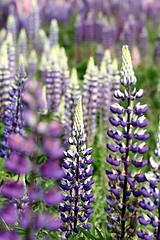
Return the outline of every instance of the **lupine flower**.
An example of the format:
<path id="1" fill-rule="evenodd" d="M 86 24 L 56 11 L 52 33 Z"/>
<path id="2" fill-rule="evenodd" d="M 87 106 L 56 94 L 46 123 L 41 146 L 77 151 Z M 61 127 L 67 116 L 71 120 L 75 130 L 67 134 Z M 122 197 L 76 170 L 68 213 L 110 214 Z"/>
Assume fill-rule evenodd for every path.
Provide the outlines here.
<path id="1" fill-rule="evenodd" d="M 37 0 L 33 0 L 31 6 L 28 22 L 28 37 L 30 42 L 31 48 L 35 48 L 36 50 L 36 45 L 38 41 L 38 38 L 40 26 L 40 20 L 39 9 L 38 5 Z"/>
<path id="2" fill-rule="evenodd" d="M 55 219 L 51 213 L 49 213 L 48 208 L 56 205 L 62 200 L 63 194 L 58 193 L 58 189 L 56 186 L 56 180 L 61 179 L 64 174 L 63 170 L 59 168 L 59 164 L 57 159 L 62 158 L 64 149 L 61 145 L 59 137 L 61 133 L 60 125 L 55 122 L 49 123 L 39 122 L 37 112 L 44 108 L 44 102 L 42 96 L 42 90 L 34 80 L 28 82 L 26 82 L 23 96 L 23 100 L 25 104 L 25 109 L 23 112 L 24 119 L 27 126 L 31 133 L 25 138 L 16 133 L 13 133 L 9 136 L 8 143 L 11 153 L 10 157 L 6 162 L 7 169 L 15 173 L 22 174 L 26 174 L 30 171 L 30 178 L 28 186 L 25 183 L 25 178 L 21 183 L 20 179 L 15 182 L 11 180 L 5 181 L 1 189 L 1 193 L 6 199 L 10 199 L 10 203 L 6 202 L 0 210 L 0 217 L 3 218 L 7 225 L 11 226 L 14 231 L 19 224 L 24 230 L 24 239 L 36 239 L 38 232 L 41 228 L 45 228 L 47 232 L 56 230 L 60 226 L 61 222 L 60 219 Z M 42 185 L 35 182 L 37 177 L 41 178 L 41 181 L 44 185 L 48 178 L 54 180 L 54 186 L 44 192 Z M 41 201 L 43 205 L 43 211 L 38 209 L 35 211 L 34 207 L 37 201 Z M 38 163 L 38 157 L 40 153 L 46 156 L 40 166 Z M 3 240 L 8 240 L 9 231 L 1 229 L 5 232 L 0 234 L 4 236 Z M 40 135 L 40 139 L 38 139 Z"/>
<path id="3" fill-rule="evenodd" d="M 5 130 L 4 131 L 4 138 L 1 143 L 3 147 L 3 149 L 1 149 L 1 155 L 8 157 L 9 155 L 8 139 L 11 133 L 17 133 L 21 135 L 21 136 L 25 136 L 23 125 L 22 110 L 23 112 L 22 95 L 23 90 L 24 86 L 24 83 L 26 75 L 24 67 L 24 60 L 22 55 L 20 55 L 19 64 L 17 74 L 15 78 L 15 82 L 12 86 L 12 87 L 8 85 L 8 87 L 11 89 L 5 92 L 8 93 L 8 101 L 6 105 L 4 115 L 4 119 L 3 119 L 6 126 Z M 6 63 L 6 68 L 7 66 L 7 61 Z"/>
<path id="4" fill-rule="evenodd" d="M 58 45 L 59 39 L 59 31 L 58 24 L 56 19 L 52 19 L 50 27 L 50 32 L 49 39 L 51 48 L 53 46 L 54 46 Z"/>
<path id="5" fill-rule="evenodd" d="M 94 23 L 93 12 L 89 12 L 87 16 L 87 18 L 85 22 L 84 29 L 84 38 L 86 42 L 91 43 L 94 39 Z"/>
<path id="6" fill-rule="evenodd" d="M 37 62 L 38 64 L 37 54 L 35 50 L 32 50 L 29 57 L 28 62 L 28 79 L 32 79 L 35 75 L 37 71 Z"/>
<path id="7" fill-rule="evenodd" d="M 113 24 L 111 23 L 109 23 L 105 22 L 103 26 L 102 33 L 102 40 L 103 48 L 105 49 L 109 49 L 111 50 L 114 45 L 115 41 L 115 28 Z"/>
<path id="8" fill-rule="evenodd" d="M 80 97 L 77 104 L 72 132 L 70 137 L 68 141 L 71 146 L 69 150 L 65 153 L 65 157 L 66 157 L 63 161 L 62 165 L 65 172 L 65 175 L 60 184 L 61 189 L 64 191 L 64 201 L 59 207 L 61 214 L 62 225 L 60 227 L 61 232 L 62 236 L 65 231 L 65 238 L 69 238 L 70 234 L 77 233 L 80 231 L 77 229 L 77 225 L 87 229 L 87 221 L 91 218 L 93 211 L 91 208 L 91 203 L 95 199 L 93 198 L 94 194 L 89 191 L 91 191 L 91 187 L 94 182 L 91 178 L 93 170 L 91 163 L 93 162 L 93 158 L 91 158 L 92 148 L 87 149 L 85 144 L 86 140 L 86 136 L 84 132 L 83 119 L 82 107 L 81 102 L 81 97 Z M 89 228 L 92 226 L 88 223 Z"/>
<path id="9" fill-rule="evenodd" d="M 112 239 L 116 238 L 119 239 L 132 239 L 136 234 L 137 223 L 139 215 L 138 210 L 139 206 L 138 201 L 138 197 L 142 194 L 140 182 L 145 180 L 141 171 L 141 168 L 147 164 L 147 160 L 143 160 L 143 154 L 149 149 L 145 144 L 145 140 L 150 136 L 142 128 L 147 125 L 147 120 L 143 115 L 148 109 L 147 104 L 141 106 L 139 102 L 133 105 L 135 99 L 140 99 L 143 95 L 143 91 L 141 88 L 138 92 L 135 87 L 132 91 L 132 85 L 136 84 L 137 80 L 134 74 L 129 51 L 126 45 L 122 49 L 122 63 L 120 83 L 124 89 L 124 93 L 119 89 L 114 92 L 114 96 L 118 99 L 126 102 L 126 107 L 121 106 L 118 102 L 111 105 L 110 109 L 113 115 L 109 120 L 113 127 L 107 132 L 112 140 L 111 144 L 107 144 L 108 149 L 112 152 L 106 160 L 112 166 L 110 170 L 106 170 L 107 175 L 109 180 L 107 198 L 107 206 L 104 208 L 107 213 L 107 225 L 108 229 L 112 234 Z M 133 166 L 140 170 L 134 173 L 132 166 Z M 137 127 L 135 130 L 132 128 Z M 117 153 L 119 150 L 119 156 Z M 130 154 L 132 151 L 133 155 Z"/>
<path id="10" fill-rule="evenodd" d="M 144 197 L 144 199 L 140 201 L 139 205 L 145 212 L 139 217 L 139 221 L 143 229 L 139 229 L 137 232 L 138 237 L 142 239 L 150 239 L 148 240 L 155 239 L 160 239 L 160 223 L 159 219 L 160 213 L 160 200 L 159 179 L 159 173 L 160 165 L 159 161 L 160 157 L 160 121 L 159 123 L 159 127 L 158 131 L 157 138 L 156 148 L 154 152 L 155 156 L 154 157 L 150 157 L 149 161 L 151 170 L 147 173 L 145 173 L 145 178 L 149 185 L 146 184 L 142 189 L 142 193 Z M 151 232 L 147 226 L 150 226 L 151 224 L 154 231 Z"/>
<path id="11" fill-rule="evenodd" d="M 99 44 L 100 42 L 101 44 L 102 38 L 102 31 L 104 22 L 103 15 L 101 12 L 98 14 L 98 17 L 95 24 L 95 38 Z"/>
<path id="12" fill-rule="evenodd" d="M 89 12 L 86 19 L 84 26 L 84 39 L 86 42 L 87 46 L 87 50 L 89 57 L 91 54 L 91 50 L 92 52 L 91 45 L 92 41 L 93 43 L 94 37 L 94 22 L 93 13 L 91 12 Z"/>
<path id="13" fill-rule="evenodd" d="M 130 26 L 128 22 L 126 22 L 124 26 L 123 32 L 122 35 L 122 45 L 126 45 L 125 44 L 129 46 L 129 50 L 131 51 L 133 42 L 133 33 Z"/>
<path id="14" fill-rule="evenodd" d="M 17 53 L 18 51 L 17 58 L 19 59 L 20 54 L 22 54 L 26 60 L 27 54 L 27 37 L 25 29 L 21 29 L 18 40 L 17 47 Z"/>
<path id="15" fill-rule="evenodd" d="M 9 70 L 11 75 L 12 81 L 13 81 L 15 74 L 16 67 L 16 63 L 15 58 L 16 58 L 15 53 L 15 48 L 13 40 L 13 37 L 11 32 L 10 31 L 7 35 L 6 41 L 7 49 L 8 56 Z"/>
<path id="16" fill-rule="evenodd" d="M 60 105 L 61 95 L 61 91 L 62 93 L 61 86 L 61 81 L 62 83 L 60 69 L 58 62 L 58 58 L 55 47 L 53 47 L 52 50 L 50 57 L 50 58 L 46 71 L 46 76 L 45 80 L 46 86 L 46 92 L 47 106 L 49 111 L 55 113 L 58 109 L 59 103 Z"/>
<path id="17" fill-rule="evenodd" d="M 11 32 L 11 34 L 12 32 L 14 47 L 16 43 L 17 33 L 17 26 L 15 17 L 13 15 L 9 15 L 8 17 L 7 24 L 7 33 Z"/>
<path id="18" fill-rule="evenodd" d="M 80 96 L 80 88 L 79 86 L 77 73 L 76 69 L 72 69 L 72 71 L 69 86 L 66 92 L 65 101 L 65 136 L 68 136 L 65 138 L 68 138 L 71 131 L 73 127 L 74 122 L 74 118 L 75 110 L 78 100 Z"/>
<path id="19" fill-rule="evenodd" d="M 6 44 L 3 44 L 1 48 L 1 54 L 0 63 L 1 61 L 0 68 L 0 83 L 1 81 L 0 88 L 0 93 L 1 91 L 0 98 L 0 111 L 1 119 L 3 119 L 5 110 L 6 110 L 5 108 L 8 102 L 9 98 L 9 92 L 11 89 L 10 84 L 11 86 L 11 81 L 9 68 L 8 61 L 8 57 Z"/>
<path id="20" fill-rule="evenodd" d="M 96 130 L 96 122 L 97 114 L 98 98 L 97 100 L 98 94 L 98 68 L 94 65 L 94 61 L 92 57 L 90 57 L 88 64 L 88 65 L 85 76 L 84 75 L 83 90 L 83 95 L 82 93 L 83 101 L 84 121 L 85 131 L 87 135 L 87 142 L 90 146 L 93 143 Z"/>
<path id="21" fill-rule="evenodd" d="M 39 33 L 38 39 L 39 38 L 37 49 L 40 54 L 44 51 L 44 46 L 47 41 L 49 41 L 45 32 L 42 28 L 41 30 L 40 28 Z"/>

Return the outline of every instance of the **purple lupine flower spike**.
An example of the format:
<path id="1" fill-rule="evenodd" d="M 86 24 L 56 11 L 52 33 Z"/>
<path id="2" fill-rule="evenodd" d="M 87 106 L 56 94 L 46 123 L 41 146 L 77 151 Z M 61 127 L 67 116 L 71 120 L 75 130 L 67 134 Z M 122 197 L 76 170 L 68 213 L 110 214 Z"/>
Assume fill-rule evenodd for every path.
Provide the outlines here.
<path id="1" fill-rule="evenodd" d="M 91 56 L 92 54 L 92 47 L 91 49 L 92 42 L 94 39 L 94 21 L 93 12 L 89 12 L 86 19 L 84 27 L 84 38 L 86 42 L 87 46 L 87 52 L 88 56 Z"/>
<path id="2" fill-rule="evenodd" d="M 150 157 L 149 161 L 151 170 L 147 173 L 145 173 L 145 177 L 148 183 L 148 185 L 146 184 L 142 189 L 142 193 L 145 198 L 144 199 L 140 201 L 140 206 L 144 211 L 145 209 L 145 213 L 139 217 L 139 221 L 142 227 L 137 231 L 137 235 L 142 239 L 160 239 L 160 191 L 159 184 L 160 164 L 159 160 L 160 158 L 160 122 L 159 120 L 159 125 L 157 137 L 156 148 L 154 152 L 155 156 L 154 157 Z M 153 232 L 150 232 L 149 229 L 150 225 L 152 225 Z"/>
<path id="3" fill-rule="evenodd" d="M 13 40 L 13 37 L 11 32 L 10 31 L 7 35 L 6 42 L 7 48 L 8 58 L 9 64 L 9 68 L 12 80 L 14 79 L 16 68 L 16 59 L 15 52 L 15 48 Z"/>
<path id="4" fill-rule="evenodd" d="M 77 73 L 76 69 L 72 69 L 70 81 L 69 86 L 66 92 L 65 101 L 65 134 L 68 138 L 73 126 L 74 122 L 74 118 L 75 110 L 78 100 L 80 96 L 80 88 L 79 86 Z M 69 140 L 67 139 L 66 139 L 67 141 Z"/>
<path id="5" fill-rule="evenodd" d="M 59 30 L 58 23 L 56 19 L 52 19 L 50 26 L 50 32 L 49 39 L 51 48 L 53 46 L 54 46 L 58 45 L 59 39 Z"/>
<path id="6" fill-rule="evenodd" d="M 14 46 L 14 48 L 16 44 L 17 32 L 17 26 L 15 17 L 13 15 L 9 15 L 8 17 L 7 24 L 7 33 L 11 32 L 12 33 Z"/>
<path id="7" fill-rule="evenodd" d="M 53 47 L 51 53 L 50 60 L 48 66 L 46 70 L 46 76 L 45 80 L 46 86 L 46 91 L 47 107 L 49 112 L 53 112 L 55 113 L 58 109 L 60 103 L 61 97 L 61 91 L 62 93 L 61 84 L 62 81 L 61 76 L 60 67 L 58 63 L 58 56 L 57 51 L 58 51 L 56 47 Z"/>
<path id="8" fill-rule="evenodd" d="M 27 57 L 27 37 L 25 29 L 21 29 L 20 32 L 17 45 L 17 59 L 19 59 L 21 53 L 23 55 L 24 59 Z"/>
<path id="9" fill-rule="evenodd" d="M 45 228 L 49 230 L 49 231 L 53 231 L 60 227 L 61 221 L 60 219 L 54 219 L 53 215 L 49 213 L 48 208 L 54 206 L 62 201 L 63 194 L 58 193 L 58 187 L 56 187 L 56 181 L 61 179 L 64 174 L 63 170 L 59 168 L 59 164 L 58 159 L 64 156 L 63 155 L 64 148 L 61 146 L 61 142 L 59 138 L 61 134 L 61 128 L 59 123 L 53 122 L 51 123 L 39 122 L 38 117 L 36 113 L 37 112 L 44 108 L 45 102 L 43 97 L 42 88 L 39 87 L 38 83 L 33 80 L 26 82 L 25 91 L 23 97 L 26 107 L 24 111 L 24 119 L 30 130 L 32 130 L 32 133 L 26 140 L 23 151 L 27 153 L 27 155 L 32 156 L 31 180 L 28 187 L 28 191 L 29 202 L 30 208 L 25 210 L 22 216 L 21 225 L 24 216 L 26 220 L 25 222 L 26 234 L 26 239 L 30 239 L 30 238 L 33 233 L 35 237 L 35 235 L 41 228 Z M 41 184 L 36 184 L 34 179 L 37 174 L 41 178 L 42 183 L 47 181 L 47 179 L 52 179 L 52 181 L 55 181 L 54 186 L 46 191 L 44 190 Z M 33 205 L 38 201 L 43 201 L 47 207 L 44 212 L 38 210 L 33 212 Z M 40 165 L 37 162 L 39 151 L 46 156 L 46 160 Z M 40 141 L 36 141 L 38 137 Z"/>
<path id="10" fill-rule="evenodd" d="M 103 47 L 104 49 L 108 49 L 112 50 L 113 46 L 115 42 L 115 28 L 112 23 L 104 22 L 104 23 L 102 31 L 102 41 Z"/>
<path id="11" fill-rule="evenodd" d="M 133 32 L 132 32 L 130 27 L 129 22 L 126 22 L 124 26 L 123 32 L 121 33 L 122 35 L 122 45 L 123 45 L 127 44 L 129 47 L 130 52 L 132 50 L 133 40 Z"/>
<path id="12" fill-rule="evenodd" d="M 65 175 L 62 180 L 60 184 L 61 189 L 64 191 L 64 201 L 59 207 L 61 214 L 62 225 L 60 227 L 61 234 L 63 237 L 63 232 L 65 232 L 65 237 L 68 238 L 71 234 L 80 232 L 79 231 L 76 226 L 80 226 L 87 229 L 87 221 L 91 218 L 93 211 L 91 208 L 91 203 L 94 199 L 94 194 L 90 193 L 91 187 L 94 182 L 91 178 L 93 170 L 93 167 L 91 167 L 91 163 L 93 162 L 93 158 L 91 158 L 92 148 L 87 149 L 85 144 L 86 140 L 86 136 L 84 132 L 83 119 L 82 107 L 81 102 L 81 97 L 80 97 L 77 104 L 72 132 L 71 135 L 67 142 L 71 145 L 69 150 L 65 153 L 65 157 L 66 157 L 63 161 L 62 165 L 65 172 Z M 89 229 L 91 226 L 89 223 L 88 225 Z"/>
<path id="13" fill-rule="evenodd" d="M 8 99 L 7 103 L 5 107 L 4 118 L 3 120 L 6 126 L 5 130 L 4 131 L 4 137 L 1 142 L 3 149 L 1 149 L 1 155 L 4 157 L 8 157 L 10 154 L 8 144 L 8 139 L 12 132 L 13 133 L 17 133 L 21 135 L 21 136 L 25 136 L 24 129 L 22 114 L 23 111 L 22 96 L 26 74 L 24 67 L 24 59 L 22 55 L 20 55 L 19 62 L 19 64 L 17 74 L 15 78 L 15 83 L 10 88 L 6 94 L 8 93 Z"/>
<path id="14" fill-rule="evenodd" d="M 140 105 L 139 101 L 136 105 L 133 105 L 134 100 L 141 98 L 143 95 L 143 91 L 141 88 L 138 92 L 135 87 L 133 90 L 132 87 L 136 84 L 137 80 L 134 74 L 129 50 L 127 45 L 124 45 L 122 49 L 122 60 L 121 77 L 120 81 L 121 85 L 124 90 L 123 92 L 119 89 L 114 92 L 114 97 L 127 103 L 122 107 L 119 102 L 111 105 L 110 109 L 113 115 L 111 116 L 109 120 L 112 126 L 107 133 L 112 140 L 111 144 L 107 144 L 108 149 L 112 152 L 106 159 L 108 163 L 112 166 L 110 170 L 106 170 L 109 181 L 107 189 L 108 190 L 107 197 L 107 205 L 105 208 L 107 215 L 107 223 L 108 231 L 111 232 L 111 239 L 131 239 L 136 235 L 137 225 L 139 214 L 139 207 L 138 198 L 142 193 L 140 183 L 145 180 L 141 168 L 147 164 L 147 160 L 143 160 L 143 154 L 149 149 L 145 144 L 145 140 L 150 136 L 142 128 L 147 125 L 147 121 L 143 114 L 148 110 L 147 105 Z M 132 170 L 136 167 L 139 171 L 135 172 Z"/>
<path id="15" fill-rule="evenodd" d="M 102 42 L 102 31 L 104 23 L 103 21 L 104 21 L 102 12 L 101 11 L 98 15 L 98 17 L 95 24 L 95 38 L 99 44 L 100 43 Z"/>
<path id="16" fill-rule="evenodd" d="M 28 79 L 30 80 L 35 77 L 35 75 L 37 71 L 37 62 L 38 64 L 37 54 L 35 50 L 32 50 L 29 57 L 28 62 Z"/>
<path id="17" fill-rule="evenodd" d="M 36 48 L 37 46 L 38 39 L 40 27 L 40 18 L 39 7 L 37 1 L 38 0 L 33 0 L 31 6 L 30 13 L 28 21 L 28 35 L 30 47 L 31 48 L 38 49 Z"/>
<path id="18" fill-rule="evenodd" d="M 88 145 L 92 145 L 93 144 L 96 130 L 96 120 L 97 116 L 98 96 L 98 70 L 97 66 L 94 65 L 94 62 L 93 57 L 90 57 L 88 64 L 88 65 L 85 76 L 84 75 L 83 92 L 82 96 L 83 98 L 83 103 L 84 119 L 84 123 L 85 131 L 87 135 L 87 143 Z"/>
<path id="19" fill-rule="evenodd" d="M 11 80 L 8 61 L 7 47 L 5 43 L 3 43 L 3 44 L 0 51 L 1 52 L 1 56 L 0 61 L 1 62 L 0 67 L 0 94 L 0 111 L 1 119 L 3 119 L 5 111 L 6 111 L 6 106 L 10 97 L 10 95 L 9 93 L 11 89 Z"/>
<path id="20" fill-rule="evenodd" d="M 16 235 L 16 230 L 20 225 L 24 230 L 24 239 L 35 239 L 40 229 L 44 228 L 50 231 L 53 231 L 60 227 L 61 219 L 54 219 L 53 215 L 49 213 L 48 208 L 53 207 L 61 201 L 63 197 L 62 193 L 58 193 L 58 187 L 56 187 L 56 181 L 62 178 L 64 174 L 63 170 L 59 168 L 58 160 L 63 156 L 64 149 L 61 145 L 59 137 L 61 133 L 60 125 L 55 122 L 50 123 L 40 122 L 36 113 L 45 106 L 44 100 L 42 96 L 42 90 L 34 80 L 26 82 L 23 94 L 23 99 L 25 106 L 23 113 L 24 120 L 31 133 L 25 138 L 16 133 L 11 134 L 8 139 L 8 144 L 11 151 L 10 158 L 6 160 L 5 166 L 9 171 L 20 174 L 19 178 L 16 182 L 9 180 L 6 181 L 1 188 L 1 193 L 3 197 L 10 199 L 10 202 L 4 202 L 4 206 L 0 208 L 0 217 L 4 219 L 5 223 L 10 226 L 13 232 L 15 231 L 14 236 L 13 234 L 14 239 L 18 239 L 18 235 Z M 45 191 L 40 183 L 45 184 L 48 178 L 53 180 L 55 185 L 46 191 Z M 33 211 L 36 201 L 43 201 L 45 211 L 39 211 L 39 209 Z M 2 231 L 5 233 L 4 238 L 5 240 L 7 235 L 9 240 L 10 228 L 5 230 L 4 231 L 2 226 L 0 236 L 3 236 Z M 37 162 L 39 153 L 46 156 L 42 164 L 41 165 Z M 30 171 L 30 179 L 27 185 L 25 183 L 25 177 L 23 174 L 29 173 Z M 24 68 L 21 66 L 18 72 L 17 76 L 22 77 Z M 35 180 L 38 176 L 41 180 L 38 185 Z"/>

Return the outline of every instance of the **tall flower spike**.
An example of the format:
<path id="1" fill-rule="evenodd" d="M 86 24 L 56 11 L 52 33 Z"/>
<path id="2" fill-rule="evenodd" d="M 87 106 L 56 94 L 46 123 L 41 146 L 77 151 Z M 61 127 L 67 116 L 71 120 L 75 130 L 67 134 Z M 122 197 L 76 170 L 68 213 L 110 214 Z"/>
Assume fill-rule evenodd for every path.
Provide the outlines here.
<path id="1" fill-rule="evenodd" d="M 24 137 L 25 135 L 23 127 L 24 127 L 22 115 L 23 110 L 22 97 L 22 93 L 23 91 L 26 74 L 24 66 L 24 59 L 22 55 L 20 55 L 19 62 L 19 64 L 17 74 L 15 78 L 15 84 L 11 87 L 10 85 L 10 89 L 8 92 L 9 98 L 8 96 L 8 101 L 5 108 L 4 116 L 4 120 L 3 120 L 6 126 L 5 130 L 4 131 L 4 137 L 1 142 L 3 149 L 1 149 L 1 155 L 4 157 L 8 157 L 10 153 L 9 150 L 8 143 L 8 139 L 12 132 L 13 133 L 17 133 Z"/>
<path id="2" fill-rule="evenodd" d="M 129 24 L 129 22 L 126 22 L 124 26 L 123 32 L 121 33 L 122 35 L 122 45 L 127 44 L 129 48 L 130 52 L 131 51 L 133 43 L 133 34 Z"/>
<path id="3" fill-rule="evenodd" d="M 137 223 L 139 215 L 139 210 L 138 197 L 142 194 L 140 182 L 145 181 L 144 174 L 141 169 L 141 168 L 147 164 L 147 160 L 143 160 L 143 154 L 149 149 L 145 144 L 145 140 L 150 136 L 142 128 L 147 125 L 147 120 L 143 115 L 148 109 L 147 105 L 140 105 L 140 103 L 134 104 L 134 100 L 141 98 L 143 95 L 143 91 L 141 88 L 138 92 L 136 88 L 132 89 L 132 85 L 135 85 L 136 81 L 137 81 L 132 68 L 132 64 L 129 49 L 128 51 L 128 46 L 124 45 L 122 50 L 121 84 L 125 91 L 115 90 L 114 95 L 118 100 L 122 100 L 125 104 L 121 107 L 120 103 L 115 103 L 111 105 L 110 109 L 113 115 L 109 119 L 112 126 L 107 133 L 112 140 L 111 144 L 107 144 L 108 149 L 112 152 L 106 160 L 111 165 L 111 169 L 106 171 L 109 181 L 107 189 L 108 190 L 107 197 L 107 206 L 105 210 L 107 213 L 107 223 L 108 229 L 112 234 L 111 239 L 132 239 L 136 234 Z M 136 172 L 133 171 L 134 168 L 138 168 Z"/>
<path id="4" fill-rule="evenodd" d="M 10 98 L 11 83 L 11 79 L 10 74 L 8 60 L 7 47 L 5 43 L 4 42 L 0 50 L 1 55 L 0 62 L 1 63 L 0 66 L 0 94 L 0 110 L 1 120 L 3 119 L 5 111 L 6 111 L 6 107 Z"/>
<path id="5" fill-rule="evenodd" d="M 110 49 L 110 51 L 113 47 L 115 43 L 115 27 L 111 25 L 113 24 L 111 23 L 107 23 L 107 21 L 104 21 L 103 27 L 102 30 L 102 34 L 101 32 L 102 36 L 101 35 L 103 47 L 105 49 Z"/>
<path id="6" fill-rule="evenodd" d="M 40 18 L 39 9 L 38 5 L 37 0 L 33 0 L 31 4 L 31 6 L 28 22 L 28 35 L 30 47 L 31 48 L 38 49 L 36 48 L 37 46 L 38 39 L 40 27 Z"/>
<path id="7" fill-rule="evenodd" d="M 13 15 L 9 15 L 7 21 L 7 33 L 11 32 L 12 33 L 14 46 L 14 48 L 16 44 L 17 30 L 16 20 L 15 17 Z"/>
<path id="8" fill-rule="evenodd" d="M 94 16 L 92 11 L 90 12 L 88 12 L 86 20 L 84 24 L 84 40 L 86 41 L 87 47 L 87 52 L 88 56 L 91 56 L 92 54 L 92 43 L 94 39 Z"/>
<path id="9" fill-rule="evenodd" d="M 62 81 L 61 76 L 60 67 L 58 63 L 58 50 L 56 47 L 52 47 L 49 63 L 46 70 L 46 76 L 45 80 L 46 86 L 46 94 L 48 111 L 50 112 L 54 112 L 55 113 L 58 109 L 61 99 L 61 94 L 62 90 L 61 87 L 62 87 L 61 83 Z"/>
<path id="10" fill-rule="evenodd" d="M 98 70 L 97 66 L 94 65 L 94 61 L 93 57 L 90 57 L 88 64 L 88 65 L 85 76 L 84 75 L 83 91 L 82 98 L 83 96 L 83 101 L 84 121 L 85 129 L 87 136 L 87 144 L 91 146 L 94 141 L 94 140 L 96 129 L 97 108 L 98 104 Z"/>
<path id="11" fill-rule="evenodd" d="M 9 227 L 5 229 L 1 226 L 0 237 L 2 240 L 2 229 L 5 236 L 8 235 L 5 239 L 20 239 L 14 235 L 10 236 L 10 225 L 12 229 L 23 228 L 23 233 L 24 239 L 34 239 L 37 237 L 39 230 L 45 228 L 47 232 L 44 237 L 49 237 L 49 232 L 58 229 L 61 223 L 60 219 L 55 219 L 53 216 L 53 207 L 61 201 L 63 197 L 61 193 L 58 193 L 58 187 L 56 181 L 61 179 L 64 174 L 62 170 L 59 167 L 59 160 L 63 155 L 64 148 L 62 146 L 59 138 L 61 133 L 60 125 L 55 122 L 50 123 L 40 122 L 37 112 L 44 107 L 45 103 L 42 95 L 42 90 L 36 82 L 33 80 L 26 82 L 23 94 L 23 99 L 25 103 L 25 108 L 23 114 L 25 122 L 29 130 L 29 134 L 26 138 L 22 138 L 18 133 L 13 133 L 9 136 L 8 143 L 11 150 L 10 158 L 6 162 L 6 167 L 9 171 L 20 174 L 20 178 L 15 182 L 10 180 L 6 181 L 1 188 L 1 193 L 3 197 L 10 199 L 11 203 L 6 202 L 3 207 L 0 208 L 0 216 Z M 22 181 L 22 174 L 25 174 L 30 172 L 30 178 L 27 185 L 24 187 L 24 176 Z M 46 183 L 48 179 L 52 179 L 53 184 L 48 190 L 48 182 L 47 185 L 47 191 L 42 188 Z M 43 206 L 43 211 L 33 208 L 38 200 Z M 40 166 L 38 160 L 39 153 L 40 155 L 45 156 Z M 24 71 L 20 71 L 17 75 L 22 76 Z M 52 215 L 49 211 L 49 207 L 52 207 Z M 38 177 L 41 182 L 34 181 Z M 26 193 L 27 199 L 24 198 L 24 193 Z"/>
<path id="12" fill-rule="evenodd" d="M 154 157 L 150 157 L 149 161 L 151 170 L 147 173 L 145 173 L 145 177 L 148 183 L 148 185 L 144 186 L 142 190 L 142 193 L 144 197 L 145 198 L 139 202 L 140 206 L 143 210 L 143 215 L 139 216 L 139 221 L 142 227 L 137 231 L 137 234 L 139 238 L 144 239 L 150 239 L 148 240 L 154 239 L 159 240 L 160 238 L 160 187 L 159 183 L 160 169 L 160 121 L 159 119 L 159 124 L 157 137 L 156 148 L 154 152 L 155 156 Z M 149 231 L 149 230 L 152 224 L 152 232 Z"/>
<path id="13" fill-rule="evenodd" d="M 15 52 L 15 46 L 13 40 L 13 36 L 11 32 L 9 32 L 6 39 L 7 50 L 8 56 L 9 68 L 12 80 L 14 79 L 16 68 L 16 63 L 15 59 L 16 61 L 15 57 L 16 59 Z"/>
<path id="14" fill-rule="evenodd" d="M 45 32 L 42 28 L 41 30 L 40 28 L 38 38 L 39 40 L 36 48 L 39 53 L 42 54 L 44 50 L 44 46 L 47 41 L 49 41 Z"/>
<path id="15" fill-rule="evenodd" d="M 25 29 L 21 29 L 18 40 L 17 49 L 17 58 L 18 60 L 21 53 L 24 57 L 25 59 L 27 56 L 27 37 Z"/>
<path id="16" fill-rule="evenodd" d="M 56 19 L 52 19 L 50 27 L 50 33 L 49 37 L 50 45 L 51 47 L 57 45 L 58 45 L 59 39 L 59 29 L 58 24 Z"/>
<path id="17" fill-rule="evenodd" d="M 68 142 L 68 138 L 71 131 L 73 127 L 74 119 L 75 110 L 78 100 L 80 96 L 80 88 L 79 86 L 77 73 L 76 69 L 72 69 L 71 76 L 70 80 L 69 87 L 67 90 L 65 100 L 65 131 L 65 135 L 67 139 L 66 139 Z"/>
<path id="18" fill-rule="evenodd" d="M 91 209 L 91 203 L 95 199 L 93 198 L 94 194 L 90 192 L 91 190 L 91 185 L 95 182 L 91 178 L 93 170 L 93 167 L 91 167 L 91 163 L 93 162 L 93 158 L 91 158 L 92 148 L 87 149 L 85 144 L 86 140 L 86 136 L 84 132 L 83 117 L 81 98 L 80 96 L 76 107 L 75 114 L 74 122 L 72 131 L 71 136 L 68 140 L 69 144 L 71 145 L 69 150 L 65 153 L 65 157 L 66 157 L 63 161 L 62 165 L 65 173 L 65 175 L 60 184 L 61 189 L 64 191 L 64 201 L 59 207 L 61 214 L 62 225 L 60 227 L 61 232 L 61 236 L 63 236 L 63 232 L 66 232 L 64 237 L 68 238 L 71 234 L 80 232 L 79 231 L 76 226 L 80 226 L 87 229 L 87 223 L 93 213 L 93 209 Z M 89 229 L 91 226 L 89 223 L 88 225 Z"/>

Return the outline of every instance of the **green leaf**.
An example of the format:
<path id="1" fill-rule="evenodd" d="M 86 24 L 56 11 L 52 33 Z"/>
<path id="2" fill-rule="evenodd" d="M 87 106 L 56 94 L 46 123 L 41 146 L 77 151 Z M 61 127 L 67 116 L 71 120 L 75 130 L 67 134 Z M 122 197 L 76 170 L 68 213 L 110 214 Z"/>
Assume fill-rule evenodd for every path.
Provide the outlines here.
<path id="1" fill-rule="evenodd" d="M 90 240 L 96 240 L 96 238 L 88 232 L 87 232 L 82 228 L 78 226 L 77 227 L 80 231 L 81 232 Z"/>
<path id="2" fill-rule="evenodd" d="M 97 234 L 98 232 L 99 240 L 104 240 L 104 239 L 101 233 L 98 229 L 99 228 L 96 228 Z"/>

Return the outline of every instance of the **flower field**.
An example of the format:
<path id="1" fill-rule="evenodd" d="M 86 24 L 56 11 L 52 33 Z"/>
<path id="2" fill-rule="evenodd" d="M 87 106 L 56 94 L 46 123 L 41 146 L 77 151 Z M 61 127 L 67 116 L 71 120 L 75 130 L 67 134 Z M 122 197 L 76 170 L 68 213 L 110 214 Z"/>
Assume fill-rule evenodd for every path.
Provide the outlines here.
<path id="1" fill-rule="evenodd" d="M 140 239 L 151 240 L 160 240 L 160 0 L 32 0 L 0 0 L 0 240 L 57 240 L 61 239 L 78 240 L 136 240 Z"/>

